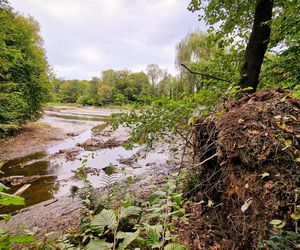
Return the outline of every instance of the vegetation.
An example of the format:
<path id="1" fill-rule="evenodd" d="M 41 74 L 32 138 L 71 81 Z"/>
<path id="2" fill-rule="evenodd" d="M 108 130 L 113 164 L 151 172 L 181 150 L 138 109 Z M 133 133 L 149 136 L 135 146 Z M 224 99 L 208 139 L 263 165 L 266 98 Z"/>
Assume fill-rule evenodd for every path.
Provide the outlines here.
<path id="1" fill-rule="evenodd" d="M 297 1 L 284 1 L 262 0 L 249 2 L 236 0 L 237 1 L 209 1 L 194 0 L 190 2 L 189 10 L 194 11 L 200 11 L 199 18 L 206 21 L 209 26 L 211 31 L 216 32 L 217 37 L 220 38 L 225 45 L 236 45 L 238 49 L 244 51 L 244 58 L 241 69 L 241 76 L 239 82 L 242 88 L 251 87 L 255 90 L 259 84 L 260 71 L 266 51 L 280 45 L 284 45 L 279 53 L 280 61 L 294 58 L 299 52 L 299 39 L 295 38 L 299 36 L 300 29 L 299 20 L 299 6 Z M 271 76 L 277 73 L 282 77 L 281 80 L 286 79 L 292 80 L 299 68 L 295 65 L 288 69 L 289 62 L 283 69 L 275 68 Z M 296 79 L 295 84 L 299 84 Z M 277 80 L 276 84 L 280 83 Z"/>
<path id="2" fill-rule="evenodd" d="M 0 89 L 0 128 L 3 132 L 39 117 L 43 105 L 46 101 L 101 106 L 130 104 L 135 108 L 130 113 L 122 114 L 120 121 L 115 127 L 122 125 L 129 128 L 131 135 L 125 146 L 130 149 L 138 143 L 153 147 L 155 141 L 162 139 L 183 141 L 182 157 L 178 172 L 166 180 L 161 186 L 157 185 L 153 193 L 143 200 L 133 197 L 116 197 L 120 192 L 113 183 L 114 173 L 113 165 L 105 170 L 106 189 L 102 196 L 91 185 L 84 170 L 86 159 L 76 173 L 85 183 L 85 187 L 79 191 L 77 187 L 72 188 L 73 194 L 78 192 L 84 204 L 80 233 L 75 235 L 65 235 L 62 240 L 33 244 L 35 249 L 133 249 L 148 249 L 181 250 L 186 248 L 223 249 L 290 249 L 299 248 L 299 224 L 300 215 L 299 192 L 300 132 L 299 128 L 300 68 L 299 62 L 300 52 L 300 7 L 297 0 L 284 1 L 278 0 L 236 1 L 192 0 L 187 9 L 200 12 L 199 18 L 205 20 L 209 28 L 208 32 L 195 30 L 178 42 L 176 49 L 176 65 L 180 72 L 179 76 L 173 76 L 155 64 L 148 65 L 145 72 L 135 72 L 109 69 L 101 72 L 101 76 L 86 80 L 63 80 L 49 73 L 38 25 L 32 18 L 27 18 L 15 13 L 5 0 L 0 0 Z M 23 204 L 23 199 L 2 193 L 5 187 L 0 185 L 0 205 Z M 4 231 L 0 238 L 0 246 L 8 250 L 15 238 Z M 191 154 L 188 164 L 183 158 Z M 186 177 L 181 170 L 189 171 Z M 3 219 L 9 219 L 9 215 L 3 215 Z M 184 237 L 191 242 L 186 243 Z"/>
<path id="3" fill-rule="evenodd" d="M 13 236 L 9 234 L 9 231 L 2 228 L 0 228 L 0 248 L 3 249 L 12 249 L 13 246 L 18 243 L 26 244 L 31 243 L 36 241 L 36 238 L 32 236 L 28 235 L 15 235 Z M 8 189 L 7 187 L 6 187 L 2 184 L 0 184 L 0 205 L 2 206 L 17 205 L 24 205 L 25 203 L 24 198 L 14 195 L 8 194 L 4 191 Z M 10 220 L 11 216 L 12 215 L 6 214 L 1 214 L 0 217 L 6 222 Z"/>
<path id="4" fill-rule="evenodd" d="M 22 123 L 36 119 L 40 117 L 43 103 L 47 102 L 49 89 L 48 80 L 48 66 L 45 55 L 45 51 L 42 47 L 42 39 L 39 34 L 39 24 L 31 17 L 25 17 L 14 12 L 6 0 L 0 0 L 0 57 L 1 61 L 0 66 L 0 134 L 8 131 L 12 128 L 15 128 Z"/>

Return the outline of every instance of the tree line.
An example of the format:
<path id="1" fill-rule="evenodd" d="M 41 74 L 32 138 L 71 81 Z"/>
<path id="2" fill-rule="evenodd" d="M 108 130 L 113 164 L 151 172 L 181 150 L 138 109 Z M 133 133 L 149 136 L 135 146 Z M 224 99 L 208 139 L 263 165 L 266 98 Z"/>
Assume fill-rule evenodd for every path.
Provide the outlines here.
<path id="1" fill-rule="evenodd" d="M 42 46 L 43 41 L 39 33 L 39 24 L 31 17 L 25 17 L 15 12 L 6 0 L 0 0 L 0 129 L 4 130 L 8 127 L 20 124 L 28 121 L 37 119 L 41 114 L 42 105 L 47 101 L 50 87 L 48 77 L 48 71 L 49 67 L 46 59 L 45 52 Z"/>
<path id="2" fill-rule="evenodd" d="M 222 97 L 223 93 L 233 88 L 243 91 L 252 91 L 264 87 L 281 87 L 293 90 L 296 96 L 300 96 L 300 87 L 299 83 L 300 75 L 300 8 L 297 0 L 266 0 L 246 1 L 238 0 L 202 1 L 194 0 L 189 3 L 188 10 L 199 13 L 199 18 L 205 21 L 208 26 L 208 32 L 203 32 L 198 30 L 191 32 L 177 44 L 175 63 L 179 71 L 179 75 L 173 76 L 164 69 L 155 64 L 147 65 L 145 72 L 132 72 L 128 70 L 104 70 L 90 80 L 63 80 L 53 75 L 49 67 L 43 46 L 43 41 L 39 33 L 39 24 L 31 17 L 25 17 L 14 11 L 7 0 L 0 0 L 0 132 L 11 126 L 18 126 L 23 123 L 37 119 L 41 116 L 43 106 L 48 102 L 77 103 L 88 105 L 103 106 L 112 104 L 121 105 L 129 103 L 149 103 L 154 99 L 161 97 L 177 100 L 197 94 L 197 98 L 212 103 Z"/>

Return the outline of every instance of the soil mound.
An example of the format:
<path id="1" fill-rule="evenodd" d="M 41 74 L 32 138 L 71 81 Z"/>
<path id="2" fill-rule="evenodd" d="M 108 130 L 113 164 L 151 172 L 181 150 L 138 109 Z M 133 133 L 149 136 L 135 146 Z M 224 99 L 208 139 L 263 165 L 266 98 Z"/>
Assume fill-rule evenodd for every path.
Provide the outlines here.
<path id="1" fill-rule="evenodd" d="M 271 240 L 266 241 L 282 228 L 288 232 L 297 231 L 296 218 L 300 212 L 296 206 L 300 204 L 297 192 L 300 185 L 300 101 L 291 97 L 289 93 L 281 89 L 274 90 L 263 90 L 240 99 L 224 103 L 218 110 L 208 117 L 198 119 L 194 127 L 194 144 L 195 154 L 199 163 L 194 166 L 193 170 L 198 179 L 196 186 L 190 190 L 189 195 L 199 203 L 188 208 L 193 214 L 190 225 L 182 228 L 185 232 L 189 231 L 189 240 L 188 244 L 190 249 L 251 249 L 259 246 L 265 249 L 270 249 Z"/>

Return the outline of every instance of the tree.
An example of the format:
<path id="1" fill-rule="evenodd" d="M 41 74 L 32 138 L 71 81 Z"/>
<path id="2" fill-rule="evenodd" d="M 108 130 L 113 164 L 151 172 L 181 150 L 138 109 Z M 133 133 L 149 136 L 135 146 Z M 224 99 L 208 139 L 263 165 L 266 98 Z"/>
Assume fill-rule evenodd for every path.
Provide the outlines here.
<path id="1" fill-rule="evenodd" d="M 49 99 L 49 91 L 50 87 L 49 82 L 48 69 L 49 69 L 44 50 L 42 46 L 43 41 L 39 34 L 39 24 L 31 17 L 28 18 L 14 12 L 7 1 L 0 0 L 0 5 L 0 94 L 0 124 L 17 124 L 36 119 L 40 116 L 43 104 Z"/>
<path id="2" fill-rule="evenodd" d="M 276 31 L 280 24 L 288 9 L 300 10 L 298 1 L 293 0 L 289 1 L 279 0 L 275 1 L 271 0 L 260 0 L 252 1 L 236 0 L 232 1 L 226 0 L 192 0 L 189 5 L 188 9 L 192 11 L 200 11 L 199 17 L 207 22 L 211 31 L 215 30 L 220 37 L 224 37 L 228 44 L 236 43 L 237 44 L 243 44 L 247 43 L 241 75 L 239 83 L 243 87 L 251 87 L 255 90 L 259 83 L 259 76 L 264 56 L 268 46 L 274 47 L 285 38 L 276 35 Z M 237 42 L 238 38 L 241 41 Z"/>
<path id="3" fill-rule="evenodd" d="M 156 87 L 159 82 L 163 77 L 166 71 L 166 70 L 161 69 L 157 64 L 149 64 L 148 66 L 147 64 L 146 70 L 149 80 L 152 86 L 153 93 L 156 94 Z"/>
<path id="4" fill-rule="evenodd" d="M 273 0 L 257 0 L 255 9 L 253 26 L 251 34 L 246 48 L 245 55 L 244 63 L 242 69 L 240 82 L 240 86 L 243 88 L 251 87 L 255 91 L 259 83 L 259 76 L 263 59 L 269 43 L 271 30 L 270 26 L 270 22 L 272 18 Z"/>
<path id="5" fill-rule="evenodd" d="M 87 85 L 85 81 L 75 80 L 64 80 L 62 84 L 60 85 L 59 94 L 62 102 L 65 103 L 76 103 L 79 99 L 82 96 L 87 95 L 87 91 L 88 89 Z"/>
<path id="6" fill-rule="evenodd" d="M 238 52 L 234 46 L 225 46 L 223 40 L 213 34 L 209 34 L 196 30 L 191 32 L 176 45 L 176 64 L 181 73 L 181 77 L 185 82 L 185 93 L 193 93 L 205 88 L 210 88 L 215 86 L 219 86 L 221 91 L 222 91 L 229 86 L 230 82 L 236 82 L 239 77 L 238 71 L 240 64 L 241 53 Z M 195 72 L 199 72 L 226 80 L 223 81 L 193 74 L 181 65 L 183 64 L 188 68 Z"/>

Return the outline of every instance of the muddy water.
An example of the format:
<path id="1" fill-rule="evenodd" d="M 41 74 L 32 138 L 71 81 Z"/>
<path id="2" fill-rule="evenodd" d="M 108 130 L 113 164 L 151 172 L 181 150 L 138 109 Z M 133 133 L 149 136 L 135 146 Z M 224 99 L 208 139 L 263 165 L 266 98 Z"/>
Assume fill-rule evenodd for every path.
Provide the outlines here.
<path id="1" fill-rule="evenodd" d="M 26 200 L 26 206 L 30 206 L 46 200 L 68 194 L 71 186 L 83 186 L 82 182 L 74 177 L 74 173 L 78 167 L 83 166 L 93 168 L 98 170 L 88 175 L 88 179 L 90 180 L 94 187 L 102 187 L 106 185 L 108 180 L 113 182 L 146 172 L 148 167 L 144 167 L 148 164 L 164 164 L 168 158 L 168 154 L 163 149 L 159 150 L 163 152 L 153 152 L 137 160 L 132 167 L 120 164 L 118 159 L 129 158 L 142 150 L 142 147 L 137 147 L 131 150 L 126 150 L 122 147 L 118 147 L 110 149 L 104 149 L 93 151 L 86 151 L 76 145 L 86 141 L 92 138 L 92 128 L 96 126 L 105 129 L 112 119 L 110 116 L 114 111 L 76 108 L 67 107 L 65 108 L 54 108 L 46 112 L 41 122 L 63 129 L 63 131 L 72 135 L 68 138 L 55 144 L 47 149 L 47 151 L 38 152 L 21 158 L 14 159 L 5 163 L 1 169 L 5 174 L 5 176 L 23 176 L 46 175 L 52 175 L 49 177 L 40 179 L 31 183 L 31 185 L 22 195 Z M 116 173 L 108 178 L 103 169 L 108 166 L 114 166 Z M 68 161 L 64 152 L 74 150 L 79 151 L 74 159 Z M 0 210 L 0 213 L 7 212 L 12 212 L 21 208 L 13 206 Z M 10 193 L 13 193 L 23 185 L 11 187 Z M 117 131 L 112 137 L 118 137 L 123 131 Z"/>

